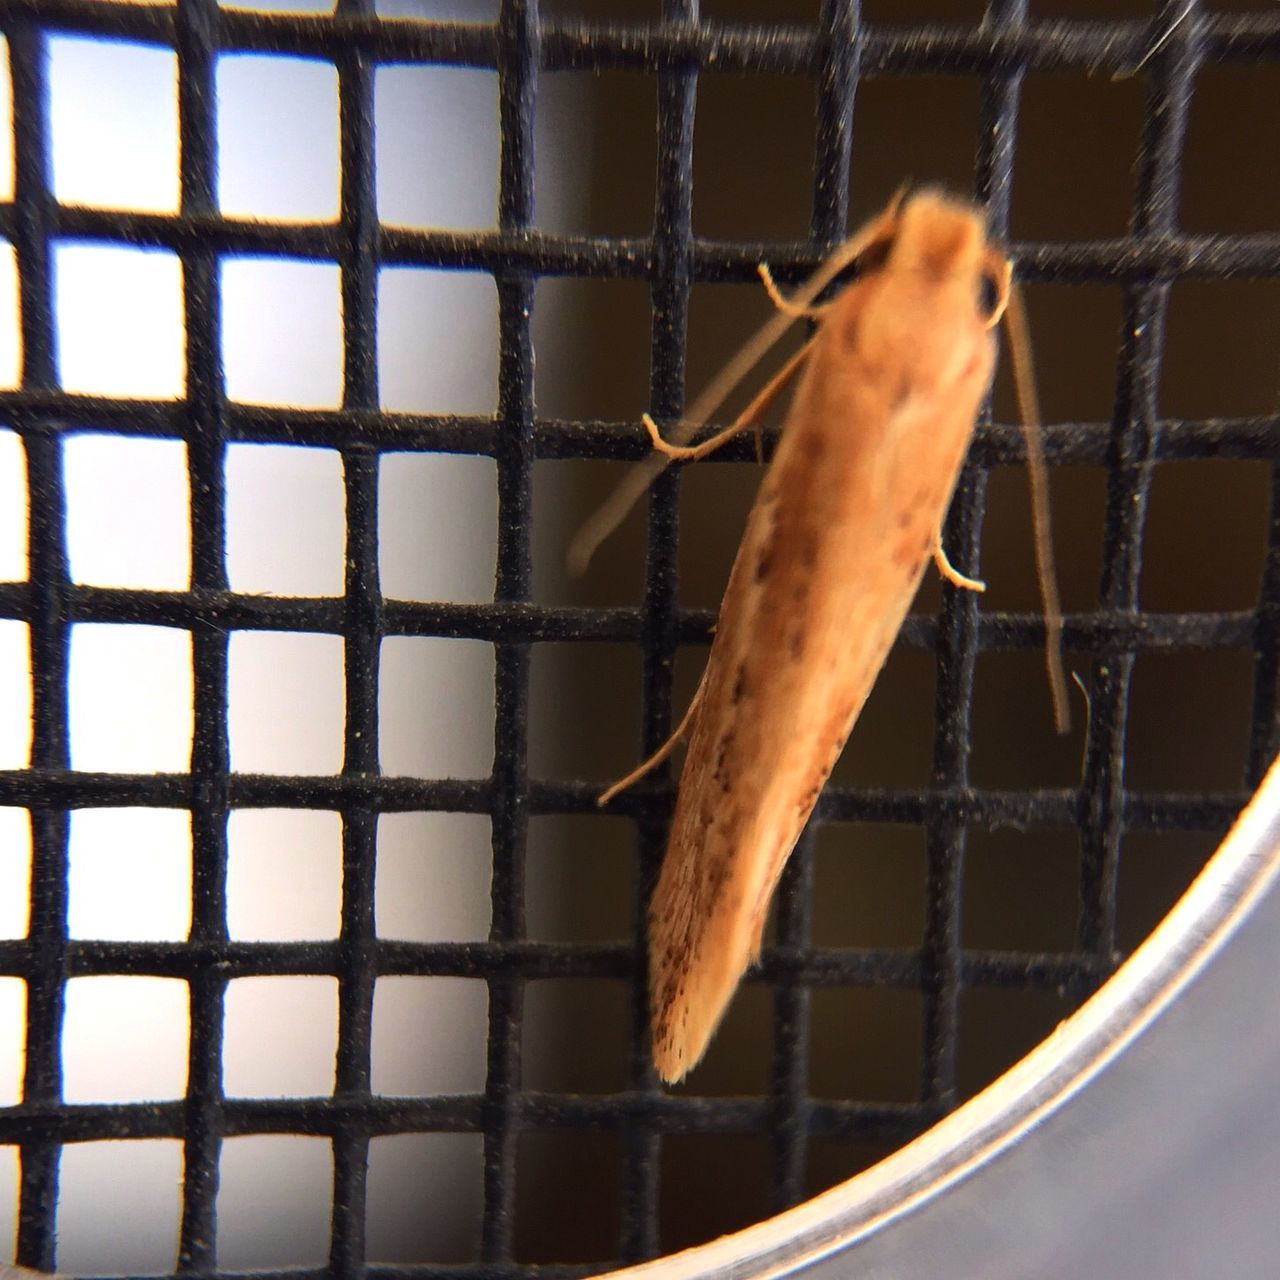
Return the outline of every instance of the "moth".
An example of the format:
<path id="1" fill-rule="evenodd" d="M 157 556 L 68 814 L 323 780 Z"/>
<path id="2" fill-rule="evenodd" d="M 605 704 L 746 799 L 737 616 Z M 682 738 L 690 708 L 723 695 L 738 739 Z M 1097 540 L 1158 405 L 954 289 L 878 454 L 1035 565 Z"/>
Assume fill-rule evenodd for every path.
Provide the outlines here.
<path id="1" fill-rule="evenodd" d="M 699 400 L 675 436 L 687 438 L 791 321 L 807 317 L 816 327 L 812 338 L 730 427 L 695 448 L 664 440 L 646 415 L 656 454 L 641 477 L 580 534 L 570 562 L 582 563 L 653 474 L 670 460 L 694 460 L 758 420 L 789 382 L 796 386 L 776 452 L 752 510 L 728 581 L 702 682 L 678 730 L 657 754 L 601 797 L 602 804 L 663 760 L 682 738 L 688 741 L 665 857 L 650 905 L 648 978 L 654 1062 L 663 1081 L 677 1082 L 699 1061 L 745 970 L 758 957 L 767 911 L 776 884 L 882 666 L 930 560 L 957 587 L 980 590 L 984 585 L 955 571 L 942 550 L 941 529 L 996 362 L 994 327 L 1013 299 L 1011 262 L 988 240 L 980 208 L 926 189 L 895 201 L 832 256 L 790 300 L 781 296 L 764 268 L 761 275 L 780 311 Z M 1061 728 L 1066 704 L 1056 659 L 1057 599 L 1046 599 L 1050 662 Z M 815 299 L 850 266 L 859 268 L 856 279 L 822 306 Z M 1045 551 L 1048 510 L 1039 507 L 1037 548 Z"/>

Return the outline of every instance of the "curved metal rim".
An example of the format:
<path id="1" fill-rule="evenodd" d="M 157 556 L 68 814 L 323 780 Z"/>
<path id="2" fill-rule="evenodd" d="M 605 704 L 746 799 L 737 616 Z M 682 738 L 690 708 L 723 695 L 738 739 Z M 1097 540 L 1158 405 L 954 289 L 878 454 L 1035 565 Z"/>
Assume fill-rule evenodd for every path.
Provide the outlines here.
<path id="1" fill-rule="evenodd" d="M 719 1240 L 610 1274 L 620 1280 L 699 1280 L 731 1273 L 736 1280 L 787 1274 L 882 1230 L 977 1171 L 1071 1099 L 1139 1036 L 1221 951 L 1241 922 L 1280 877 L 1280 763 L 1278 759 L 1218 850 L 1169 914 L 1105 985 L 1036 1048 L 983 1091 L 917 1139 L 878 1164 L 797 1207 Z"/>

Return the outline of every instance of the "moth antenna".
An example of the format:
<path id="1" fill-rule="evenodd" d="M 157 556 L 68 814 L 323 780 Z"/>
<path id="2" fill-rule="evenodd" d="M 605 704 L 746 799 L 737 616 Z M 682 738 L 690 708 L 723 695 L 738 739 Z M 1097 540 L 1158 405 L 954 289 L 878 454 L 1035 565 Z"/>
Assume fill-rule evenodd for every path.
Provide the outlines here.
<path id="1" fill-rule="evenodd" d="M 767 320 L 693 402 L 686 417 L 667 431 L 667 441 L 676 447 L 686 443 L 795 322 L 799 316 L 780 312 Z M 653 481 L 669 464 L 669 459 L 655 454 L 648 457 L 620 482 L 617 488 L 581 527 L 571 542 L 566 560 L 570 573 L 581 576 L 598 547 L 622 522 Z M 794 293 L 787 308 L 803 313 L 832 281 L 875 241 L 890 237 L 898 220 L 898 199 L 888 210 L 848 241 L 837 248 Z"/>
<path id="2" fill-rule="evenodd" d="M 1049 484 L 1043 444 L 1043 433 L 1035 384 L 1029 329 L 1020 289 L 1010 281 L 1005 301 L 1004 320 L 1009 338 L 1012 366 L 1026 449 L 1032 501 L 1035 555 L 1040 586 L 1046 634 L 1045 657 L 1057 731 L 1063 735 L 1070 730 L 1070 714 L 1062 652 L 1062 615 L 1053 554 Z"/>

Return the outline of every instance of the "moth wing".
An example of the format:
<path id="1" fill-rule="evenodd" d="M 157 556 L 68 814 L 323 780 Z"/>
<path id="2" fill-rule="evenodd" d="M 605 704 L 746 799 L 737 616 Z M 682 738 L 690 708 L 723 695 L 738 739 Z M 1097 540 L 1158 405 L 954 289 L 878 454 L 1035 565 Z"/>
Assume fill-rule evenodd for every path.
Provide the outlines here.
<path id="1" fill-rule="evenodd" d="M 921 386 L 904 395 L 892 369 L 856 366 L 856 355 L 819 343 L 799 388 L 777 455 L 754 506 L 726 591 L 680 784 L 669 844 L 650 910 L 650 993 L 655 1063 L 664 1080 L 679 1080 L 701 1056 L 746 968 L 757 955 L 772 891 L 897 634 L 932 552 L 990 376 L 994 352 L 980 325 L 941 387 Z M 849 313 L 858 306 L 858 285 L 840 298 Z"/>

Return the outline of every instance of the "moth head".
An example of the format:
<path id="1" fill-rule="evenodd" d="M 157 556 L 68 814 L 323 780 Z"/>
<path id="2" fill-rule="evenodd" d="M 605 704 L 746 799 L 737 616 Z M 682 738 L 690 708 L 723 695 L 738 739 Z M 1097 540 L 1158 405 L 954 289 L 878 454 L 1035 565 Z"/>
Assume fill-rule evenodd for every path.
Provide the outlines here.
<path id="1" fill-rule="evenodd" d="M 982 210 L 970 203 L 952 198 L 938 191 L 927 189 L 899 202 L 890 234 L 874 246 L 881 265 L 923 276 L 935 284 L 953 283 L 971 291 L 977 311 L 989 327 L 996 325 L 1004 311 L 1010 287 L 1011 267 L 1008 258 L 988 239 Z"/>
<path id="2" fill-rule="evenodd" d="M 935 285 L 952 283 L 971 291 L 978 314 L 992 327 L 1003 312 L 1009 289 L 1009 261 L 988 241 L 982 209 L 928 187 L 915 193 L 900 192 L 881 216 L 868 227 L 869 236 L 858 245 L 846 245 L 846 256 L 829 279 L 839 288 L 855 279 L 864 279 L 884 269 L 922 276 Z"/>
<path id="3" fill-rule="evenodd" d="M 890 253 L 892 268 L 921 273 L 931 279 L 940 281 L 950 277 L 979 278 L 988 245 L 984 218 L 980 210 L 971 204 L 953 199 L 935 191 L 925 190 L 904 201 L 897 218 L 897 228 Z"/>

